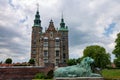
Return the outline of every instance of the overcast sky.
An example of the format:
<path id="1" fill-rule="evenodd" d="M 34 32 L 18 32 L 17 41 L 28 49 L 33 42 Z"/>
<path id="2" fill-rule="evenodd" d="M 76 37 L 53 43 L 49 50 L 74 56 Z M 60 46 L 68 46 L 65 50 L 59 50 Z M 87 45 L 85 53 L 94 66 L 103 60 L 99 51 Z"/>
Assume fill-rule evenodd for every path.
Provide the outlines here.
<path id="1" fill-rule="evenodd" d="M 39 10 L 41 18 L 43 30 L 44 32 L 45 27 L 48 27 L 50 20 L 53 19 L 54 24 L 56 28 L 60 28 L 60 23 L 61 15 L 63 12 L 65 22 L 69 29 L 69 57 L 72 58 L 78 58 L 82 56 L 83 55 L 83 51 L 87 46 L 94 45 L 98 45 L 103 46 L 106 50 L 107 52 L 111 54 L 115 44 L 114 41 L 116 39 L 116 35 L 120 30 L 120 0 L 0 0 L 0 61 L 5 61 L 5 59 L 9 57 L 13 59 L 13 62 L 24 62 L 29 60 L 30 58 L 31 36 L 31 32 L 33 24 L 34 17 L 37 9 L 36 4 L 39 3 Z M 114 55 L 111 55 L 112 59 L 114 58 Z"/>

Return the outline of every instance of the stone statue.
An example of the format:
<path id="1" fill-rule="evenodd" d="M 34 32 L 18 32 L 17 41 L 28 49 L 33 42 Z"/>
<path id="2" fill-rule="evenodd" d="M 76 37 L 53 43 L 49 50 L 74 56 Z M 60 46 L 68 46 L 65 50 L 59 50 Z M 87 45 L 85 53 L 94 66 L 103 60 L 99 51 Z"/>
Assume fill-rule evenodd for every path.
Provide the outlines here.
<path id="1" fill-rule="evenodd" d="M 64 67 L 59 68 L 54 71 L 54 77 L 101 77 L 101 75 L 93 73 L 92 72 L 90 64 L 94 62 L 94 60 L 93 59 L 89 57 L 85 57 L 81 62 L 81 63 L 76 65 Z"/>

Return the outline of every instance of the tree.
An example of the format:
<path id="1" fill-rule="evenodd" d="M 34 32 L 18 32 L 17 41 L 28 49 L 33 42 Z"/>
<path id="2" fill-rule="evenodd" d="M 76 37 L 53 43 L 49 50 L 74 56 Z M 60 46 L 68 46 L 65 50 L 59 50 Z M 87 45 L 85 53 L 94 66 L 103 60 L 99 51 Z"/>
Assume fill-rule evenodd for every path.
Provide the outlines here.
<path id="1" fill-rule="evenodd" d="M 117 39 L 115 40 L 115 44 L 116 42 L 115 48 L 112 53 L 115 54 L 116 58 L 120 58 L 120 33 L 117 34 Z"/>
<path id="2" fill-rule="evenodd" d="M 117 37 L 115 41 L 116 45 L 115 44 L 115 48 L 112 53 L 116 56 L 116 59 L 114 59 L 114 65 L 115 63 L 116 67 L 120 67 L 120 32 L 119 34 L 118 32 Z"/>
<path id="3" fill-rule="evenodd" d="M 11 64 L 12 63 L 12 59 L 11 58 L 7 58 L 5 61 L 6 64 Z"/>
<path id="4" fill-rule="evenodd" d="M 79 65 L 84 57 L 82 57 L 77 59 L 76 60 L 76 61 Z"/>
<path id="5" fill-rule="evenodd" d="M 80 63 L 84 57 L 80 57 L 82 58 L 75 59 L 71 59 L 67 60 L 67 65 L 70 66 L 78 64 L 80 64 Z"/>
<path id="6" fill-rule="evenodd" d="M 117 66 L 115 67 L 120 67 L 120 58 L 116 58 L 118 59 L 114 59 L 114 64 Z"/>
<path id="7" fill-rule="evenodd" d="M 104 68 L 109 64 L 110 64 L 110 55 L 108 52 L 107 54 L 105 48 L 102 47 L 98 45 L 94 45 L 86 47 L 86 50 L 85 48 L 83 54 L 84 52 L 84 56 L 82 57 L 87 57 L 88 56 L 94 59 L 95 61 L 94 65 L 95 63 L 95 67 Z"/>
<path id="8" fill-rule="evenodd" d="M 31 58 L 29 61 L 29 63 L 34 65 L 35 64 L 35 60 Z"/>
<path id="9" fill-rule="evenodd" d="M 69 59 L 67 62 L 68 67 L 69 66 L 74 65 L 78 64 L 77 63 L 76 59 Z"/>

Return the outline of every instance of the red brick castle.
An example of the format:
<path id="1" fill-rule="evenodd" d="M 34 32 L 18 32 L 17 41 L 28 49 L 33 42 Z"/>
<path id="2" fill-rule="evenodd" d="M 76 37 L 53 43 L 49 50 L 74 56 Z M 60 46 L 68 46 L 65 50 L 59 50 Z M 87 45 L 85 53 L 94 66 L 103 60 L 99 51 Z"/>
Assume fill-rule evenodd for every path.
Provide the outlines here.
<path id="1" fill-rule="evenodd" d="M 38 10 L 37 10 L 34 21 L 34 24 L 32 28 L 32 33 L 31 48 L 31 59 L 32 57 L 35 61 L 35 65 L 38 66 L 44 66 L 45 63 L 52 63 L 56 65 L 56 66 L 61 63 L 66 63 L 67 59 L 68 61 L 69 56 L 69 52 L 68 47 L 69 49 L 68 42 L 68 27 L 66 26 L 65 25 L 63 17 L 62 18 L 61 20 L 59 29 L 56 29 L 52 20 L 51 19 L 48 27 L 45 31 L 45 32 L 42 31 L 43 27 L 42 29 L 41 22 L 39 12 Z"/>

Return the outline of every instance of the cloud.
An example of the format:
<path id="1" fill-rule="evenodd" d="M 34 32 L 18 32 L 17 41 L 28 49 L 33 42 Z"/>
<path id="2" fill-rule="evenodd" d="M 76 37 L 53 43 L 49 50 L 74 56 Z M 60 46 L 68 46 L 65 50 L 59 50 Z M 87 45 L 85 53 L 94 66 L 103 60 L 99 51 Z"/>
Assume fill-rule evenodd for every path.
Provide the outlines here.
<path id="1" fill-rule="evenodd" d="M 97 44 L 106 48 L 107 52 L 111 53 L 115 46 L 114 41 L 118 32 L 120 32 L 120 27 L 119 29 L 120 23 L 120 11 L 119 13 L 120 5 L 119 6 L 120 2 L 119 0 L 112 1 L 114 0 L 100 0 L 99 2 L 96 0 L 83 0 L 85 1 L 79 0 L 70 0 L 72 1 L 66 0 L 38 0 L 18 0 L 20 1 L 14 0 L 1 0 L 0 3 L 0 60 L 4 60 L 8 57 L 12 57 L 15 62 L 21 61 L 20 62 L 24 61 L 28 61 L 30 57 L 31 34 L 31 30 L 33 25 L 33 22 L 36 11 L 36 4 L 39 3 L 40 19 L 41 17 L 42 25 L 42 26 L 45 31 L 45 27 L 48 27 L 50 19 L 52 18 L 54 22 L 55 27 L 58 28 L 59 26 L 62 12 L 63 12 L 66 25 L 69 27 L 69 43 L 70 47 L 69 48 L 70 58 L 76 58 L 81 57 L 86 46 Z M 114 58 L 113 54 L 112 56 L 112 60 Z"/>

